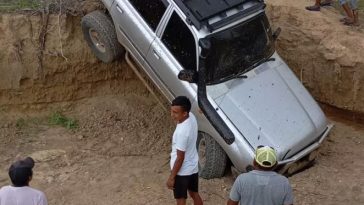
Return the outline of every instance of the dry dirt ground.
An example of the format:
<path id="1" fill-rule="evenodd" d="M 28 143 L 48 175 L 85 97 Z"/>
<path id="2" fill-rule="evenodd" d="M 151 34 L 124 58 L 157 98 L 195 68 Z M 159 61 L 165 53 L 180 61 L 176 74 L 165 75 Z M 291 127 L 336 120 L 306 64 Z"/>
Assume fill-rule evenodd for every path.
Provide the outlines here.
<path id="1" fill-rule="evenodd" d="M 6 107 L 0 107 L 0 187 L 9 183 L 7 168 L 16 157 L 33 156 L 37 161 L 34 178 L 31 185 L 44 191 L 48 198 L 50 205 L 105 205 L 114 204 L 129 205 L 156 204 L 165 205 L 174 203 L 172 193 L 164 185 L 169 172 L 168 164 L 170 147 L 170 139 L 174 126 L 168 115 L 138 82 L 131 80 L 123 65 L 103 65 L 96 61 L 80 36 L 79 18 L 64 17 L 61 24 L 65 54 L 69 59 L 68 65 L 59 54 L 59 44 L 57 16 L 50 16 L 48 40 L 44 61 L 46 84 L 38 79 L 36 55 L 36 47 L 30 46 L 38 36 L 36 30 L 33 38 L 32 30 L 40 27 L 39 18 L 32 16 L 30 20 L 22 16 L 9 17 L 5 15 L 0 18 L 0 23 L 9 25 L 3 25 L 6 38 L 1 40 L 0 67 L 1 72 L 0 79 L 2 104 L 18 107 L 10 112 Z M 317 99 L 338 106 L 345 105 L 354 108 L 363 107 L 361 86 L 363 81 L 361 52 L 363 43 L 361 34 L 364 23 L 358 28 L 339 27 L 337 14 L 328 9 L 315 13 L 306 12 L 303 7 L 312 4 L 312 0 L 297 1 L 277 0 L 268 0 L 273 24 L 283 28 L 280 50 L 282 54 L 288 61 L 293 68 L 306 68 L 300 77 Z M 364 204 L 364 178 L 362 174 L 364 170 L 364 126 L 329 116 L 336 126 L 321 148 L 317 163 L 312 167 L 289 178 L 294 190 L 296 204 Z M 201 194 L 206 204 L 225 204 L 233 179 L 230 174 L 223 178 L 211 180 L 201 180 Z M 79 120 L 79 129 L 72 130 L 57 126 L 49 125 L 48 118 L 54 111 L 42 111 L 38 113 L 24 113 L 28 108 L 42 109 L 58 102 L 61 111 L 68 117 Z M 315 57 L 315 50 L 328 55 Z M 307 62 L 314 65 L 313 72 L 306 66 Z M 348 41 L 353 34 L 358 41 Z M 334 96 L 337 103 L 330 103 Z M 352 62 L 357 63 L 357 67 L 351 66 Z M 20 108 L 22 113 L 15 113 Z M 297 16 L 292 14 L 300 12 Z"/>
<path id="2" fill-rule="evenodd" d="M 168 164 L 170 145 L 170 137 L 174 127 L 170 120 L 168 113 L 146 93 L 142 94 L 137 93 L 120 96 L 110 96 L 86 99 L 62 108 L 66 116 L 77 119 L 79 123 L 79 128 L 74 130 L 67 129 L 62 127 L 49 125 L 47 119 L 48 113 L 9 114 L 1 113 L 0 124 L 0 186 L 8 184 L 7 170 L 10 164 L 16 157 L 33 156 L 37 162 L 34 172 L 34 178 L 31 185 L 45 191 L 50 205 L 85 205 L 100 204 L 104 205 L 119 204 L 154 204 L 165 205 L 174 203 L 172 193 L 164 185 L 169 172 Z M 314 166 L 289 178 L 294 190 L 295 198 L 295 204 L 349 204 L 354 205 L 364 204 L 364 178 L 362 174 L 364 169 L 364 126 L 330 117 L 336 125 L 331 134 L 320 149 L 320 154 Z M 205 204 L 225 204 L 233 179 L 230 174 L 223 178 L 211 180 L 201 180 L 200 188 Z"/>

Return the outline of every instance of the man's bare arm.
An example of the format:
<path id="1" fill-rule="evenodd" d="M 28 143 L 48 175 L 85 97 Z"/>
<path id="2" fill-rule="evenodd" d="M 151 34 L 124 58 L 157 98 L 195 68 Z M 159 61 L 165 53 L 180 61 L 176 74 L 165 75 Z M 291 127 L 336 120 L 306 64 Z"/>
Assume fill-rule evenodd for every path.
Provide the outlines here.
<path id="1" fill-rule="evenodd" d="M 234 201 L 230 199 L 229 199 L 227 203 L 227 205 L 239 205 L 239 201 Z"/>
<path id="2" fill-rule="evenodd" d="M 177 174 L 182 166 L 185 156 L 185 152 L 177 149 L 177 157 L 173 167 L 171 171 L 171 173 L 169 177 L 167 182 L 167 186 L 169 189 L 173 189 L 175 180 L 175 178 Z"/>
<path id="3" fill-rule="evenodd" d="M 171 172 L 171 173 L 170 177 L 171 175 L 174 179 L 175 177 L 179 171 L 182 166 L 185 156 L 185 152 L 183 151 L 181 151 L 177 149 L 177 157 Z"/>

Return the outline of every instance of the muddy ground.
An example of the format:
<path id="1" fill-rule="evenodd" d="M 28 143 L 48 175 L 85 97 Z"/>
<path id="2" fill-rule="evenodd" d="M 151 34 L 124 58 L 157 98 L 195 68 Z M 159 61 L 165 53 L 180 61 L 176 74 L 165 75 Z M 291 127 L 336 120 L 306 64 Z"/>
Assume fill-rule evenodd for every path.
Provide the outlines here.
<path id="1" fill-rule="evenodd" d="M 174 127 L 167 113 L 147 93 L 139 92 L 133 94 L 92 98 L 78 101 L 73 105 L 64 108 L 63 112 L 67 117 L 78 120 L 79 128 L 73 130 L 49 124 L 48 118 L 50 114 L 30 113 L 26 115 L 13 113 L 4 117 L 0 124 L 0 162 L 1 166 L 0 179 L 0 186 L 8 184 L 7 168 L 15 156 L 33 156 L 37 161 L 34 178 L 31 185 L 44 191 L 51 205 L 70 204 L 74 205 L 109 204 L 166 204 L 174 204 L 172 193 L 165 187 L 165 181 L 169 173 L 168 165 L 170 146 L 170 138 Z M 320 149 L 320 154 L 314 166 L 289 178 L 294 190 L 295 198 L 295 204 L 345 204 L 358 205 L 364 203 L 364 179 L 362 175 L 364 168 L 364 126 L 330 117 L 336 125 L 331 134 Z M 205 204 L 224 204 L 233 182 L 233 177 L 228 174 L 225 178 L 209 180 L 201 180 L 200 188 Z"/>

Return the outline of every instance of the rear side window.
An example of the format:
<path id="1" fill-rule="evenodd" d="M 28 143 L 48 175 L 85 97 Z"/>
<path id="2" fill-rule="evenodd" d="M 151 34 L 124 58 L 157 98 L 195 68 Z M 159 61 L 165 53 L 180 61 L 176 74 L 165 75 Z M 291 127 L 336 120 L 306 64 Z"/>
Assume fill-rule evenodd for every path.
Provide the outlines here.
<path id="1" fill-rule="evenodd" d="M 184 69 L 191 70 L 196 70 L 196 47 L 195 40 L 192 33 L 187 26 L 178 15 L 175 11 L 171 17 L 167 25 L 161 40 L 164 44 L 178 61 L 182 65 Z"/>
<path id="2" fill-rule="evenodd" d="M 144 20 L 149 26 L 153 31 L 155 31 L 161 19 L 167 8 L 168 3 L 163 3 L 166 1 L 160 0 L 129 0 L 130 2 L 138 12 L 143 18 Z"/>

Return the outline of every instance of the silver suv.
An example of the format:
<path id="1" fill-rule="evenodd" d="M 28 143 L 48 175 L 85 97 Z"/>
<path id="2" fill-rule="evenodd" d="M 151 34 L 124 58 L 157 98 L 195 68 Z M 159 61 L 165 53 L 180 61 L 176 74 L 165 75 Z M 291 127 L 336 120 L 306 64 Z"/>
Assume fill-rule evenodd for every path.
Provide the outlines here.
<path id="1" fill-rule="evenodd" d="M 255 149 L 258 145 L 268 145 L 276 149 L 279 159 L 278 172 L 291 174 L 304 167 L 315 159 L 317 149 L 332 128 L 318 105 L 282 59 L 276 53 L 274 44 L 280 30 L 279 28 L 273 33 L 265 13 L 265 5 L 263 0 L 111 0 L 102 0 L 106 8 L 106 11 L 95 11 L 84 16 L 81 23 L 85 39 L 97 57 L 104 62 L 108 63 L 125 55 L 127 61 L 133 68 L 139 67 L 169 101 L 180 95 L 188 96 L 193 101 L 193 111 L 198 119 L 199 127 L 198 148 L 200 160 L 200 176 L 207 179 L 223 176 L 227 166 L 231 162 L 236 170 L 243 172 L 250 171 Z"/>

